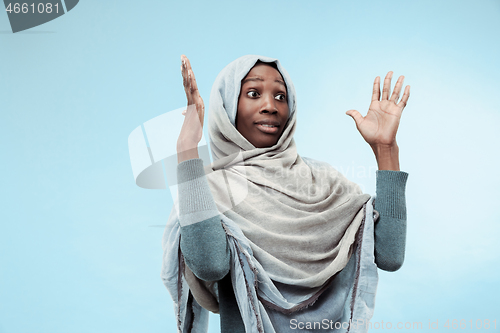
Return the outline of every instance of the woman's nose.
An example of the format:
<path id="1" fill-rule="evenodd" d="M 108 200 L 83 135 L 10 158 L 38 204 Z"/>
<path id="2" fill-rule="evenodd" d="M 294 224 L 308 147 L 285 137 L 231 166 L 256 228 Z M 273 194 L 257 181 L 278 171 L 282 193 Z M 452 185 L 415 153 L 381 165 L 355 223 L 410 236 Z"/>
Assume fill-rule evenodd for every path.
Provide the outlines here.
<path id="1" fill-rule="evenodd" d="M 276 106 L 276 101 L 272 95 L 266 95 L 261 99 L 263 102 L 260 113 L 269 113 L 274 114 L 278 112 L 278 110 Z"/>

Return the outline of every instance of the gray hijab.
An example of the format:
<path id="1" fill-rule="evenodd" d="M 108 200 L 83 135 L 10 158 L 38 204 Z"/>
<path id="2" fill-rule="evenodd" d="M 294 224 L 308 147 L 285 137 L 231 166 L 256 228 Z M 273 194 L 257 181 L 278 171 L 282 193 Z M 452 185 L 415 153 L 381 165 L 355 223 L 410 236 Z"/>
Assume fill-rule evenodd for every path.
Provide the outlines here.
<path id="1" fill-rule="evenodd" d="M 289 285 L 313 288 L 322 286 L 328 279 L 345 267 L 351 254 L 354 241 L 363 217 L 362 207 L 370 198 L 370 194 L 363 194 L 358 185 L 350 181 L 328 164 L 302 157 L 298 154 L 293 137 L 296 127 L 297 112 L 294 86 L 288 74 L 277 59 L 253 55 L 247 55 L 233 61 L 222 70 L 216 79 L 211 92 L 208 119 L 208 131 L 214 163 L 205 167 L 211 190 L 220 212 L 236 223 L 250 242 L 254 255 L 273 281 Z M 235 127 L 236 110 L 242 80 L 258 61 L 275 63 L 286 84 L 290 115 L 280 139 L 273 147 L 256 148 L 241 135 Z"/>

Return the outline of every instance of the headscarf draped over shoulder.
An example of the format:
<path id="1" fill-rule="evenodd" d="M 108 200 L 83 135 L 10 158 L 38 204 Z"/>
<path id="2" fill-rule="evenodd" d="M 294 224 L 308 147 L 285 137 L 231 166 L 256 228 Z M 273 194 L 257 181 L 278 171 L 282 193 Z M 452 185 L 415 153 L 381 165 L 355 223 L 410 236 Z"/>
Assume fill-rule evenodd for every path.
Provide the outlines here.
<path id="1" fill-rule="evenodd" d="M 277 59 L 262 56 L 248 55 L 237 59 L 225 67 L 216 78 L 210 96 L 208 120 L 208 131 L 213 162 L 204 167 L 210 189 L 216 203 L 231 253 L 231 281 L 240 312 L 247 332 L 277 332 L 288 331 L 291 315 L 299 320 L 312 321 L 327 318 L 336 321 L 355 319 L 369 320 L 372 316 L 377 279 L 376 267 L 373 260 L 373 223 L 374 213 L 371 196 L 362 192 L 359 186 L 349 180 L 327 163 L 299 156 L 293 137 L 296 126 L 297 112 L 294 86 L 288 74 Z M 258 60 L 275 63 L 286 84 L 289 116 L 281 136 L 274 146 L 257 149 L 236 130 L 235 123 L 241 82 Z M 214 284 L 198 280 L 184 263 L 179 247 L 180 227 L 176 209 L 172 209 L 163 238 L 164 255 L 161 278 L 174 299 L 179 331 L 206 332 L 208 323 L 208 310 L 218 312 L 217 293 Z M 357 330 L 349 326 L 349 332 L 365 332 L 364 328 Z M 324 301 L 315 303 L 320 296 Z M 335 332 L 347 332 L 343 328 Z"/>

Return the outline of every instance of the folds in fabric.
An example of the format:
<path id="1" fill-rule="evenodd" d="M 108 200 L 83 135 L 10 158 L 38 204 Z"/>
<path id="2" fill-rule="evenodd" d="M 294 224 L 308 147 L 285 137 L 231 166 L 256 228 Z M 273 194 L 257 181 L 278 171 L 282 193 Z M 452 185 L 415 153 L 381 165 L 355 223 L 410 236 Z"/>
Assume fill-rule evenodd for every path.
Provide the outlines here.
<path id="1" fill-rule="evenodd" d="M 378 276 L 373 254 L 374 246 L 374 219 L 377 215 L 373 208 L 373 197 L 363 207 L 362 221 L 354 243 L 352 253 L 345 267 L 334 275 L 320 288 L 304 288 L 274 282 L 255 258 L 249 242 L 235 223 L 223 215 L 222 222 L 227 235 L 231 250 L 231 278 L 235 295 L 247 332 L 287 332 L 294 323 L 305 322 L 330 323 L 328 330 L 323 326 L 323 332 L 366 332 L 368 322 L 373 314 Z M 216 311 L 217 297 L 214 286 L 197 280 L 184 265 L 179 247 L 180 225 L 173 209 L 163 239 L 164 254 L 162 269 L 162 278 L 174 301 L 179 332 L 206 332 L 208 327 L 208 310 Z"/>

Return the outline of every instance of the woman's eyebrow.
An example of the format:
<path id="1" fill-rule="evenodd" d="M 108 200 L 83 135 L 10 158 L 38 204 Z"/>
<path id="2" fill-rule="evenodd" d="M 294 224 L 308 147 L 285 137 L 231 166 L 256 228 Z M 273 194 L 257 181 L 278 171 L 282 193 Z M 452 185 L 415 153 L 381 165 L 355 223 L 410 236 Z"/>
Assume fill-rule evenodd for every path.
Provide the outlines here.
<path id="1" fill-rule="evenodd" d="M 250 77 L 252 78 L 247 78 L 242 81 L 242 85 L 243 84 L 250 81 L 265 81 L 260 77 Z"/>
<path id="2" fill-rule="evenodd" d="M 276 78 L 275 81 L 276 82 L 280 83 L 282 85 L 286 88 L 286 86 L 283 80 L 282 80 L 278 78 Z"/>
<path id="3" fill-rule="evenodd" d="M 244 79 L 241 84 L 243 85 L 245 83 L 251 81 L 264 81 L 261 77 L 257 76 L 258 77 L 253 77 Z M 275 82 L 279 83 L 285 87 L 286 87 L 284 81 L 279 78 L 277 78 L 276 77 Z"/>

